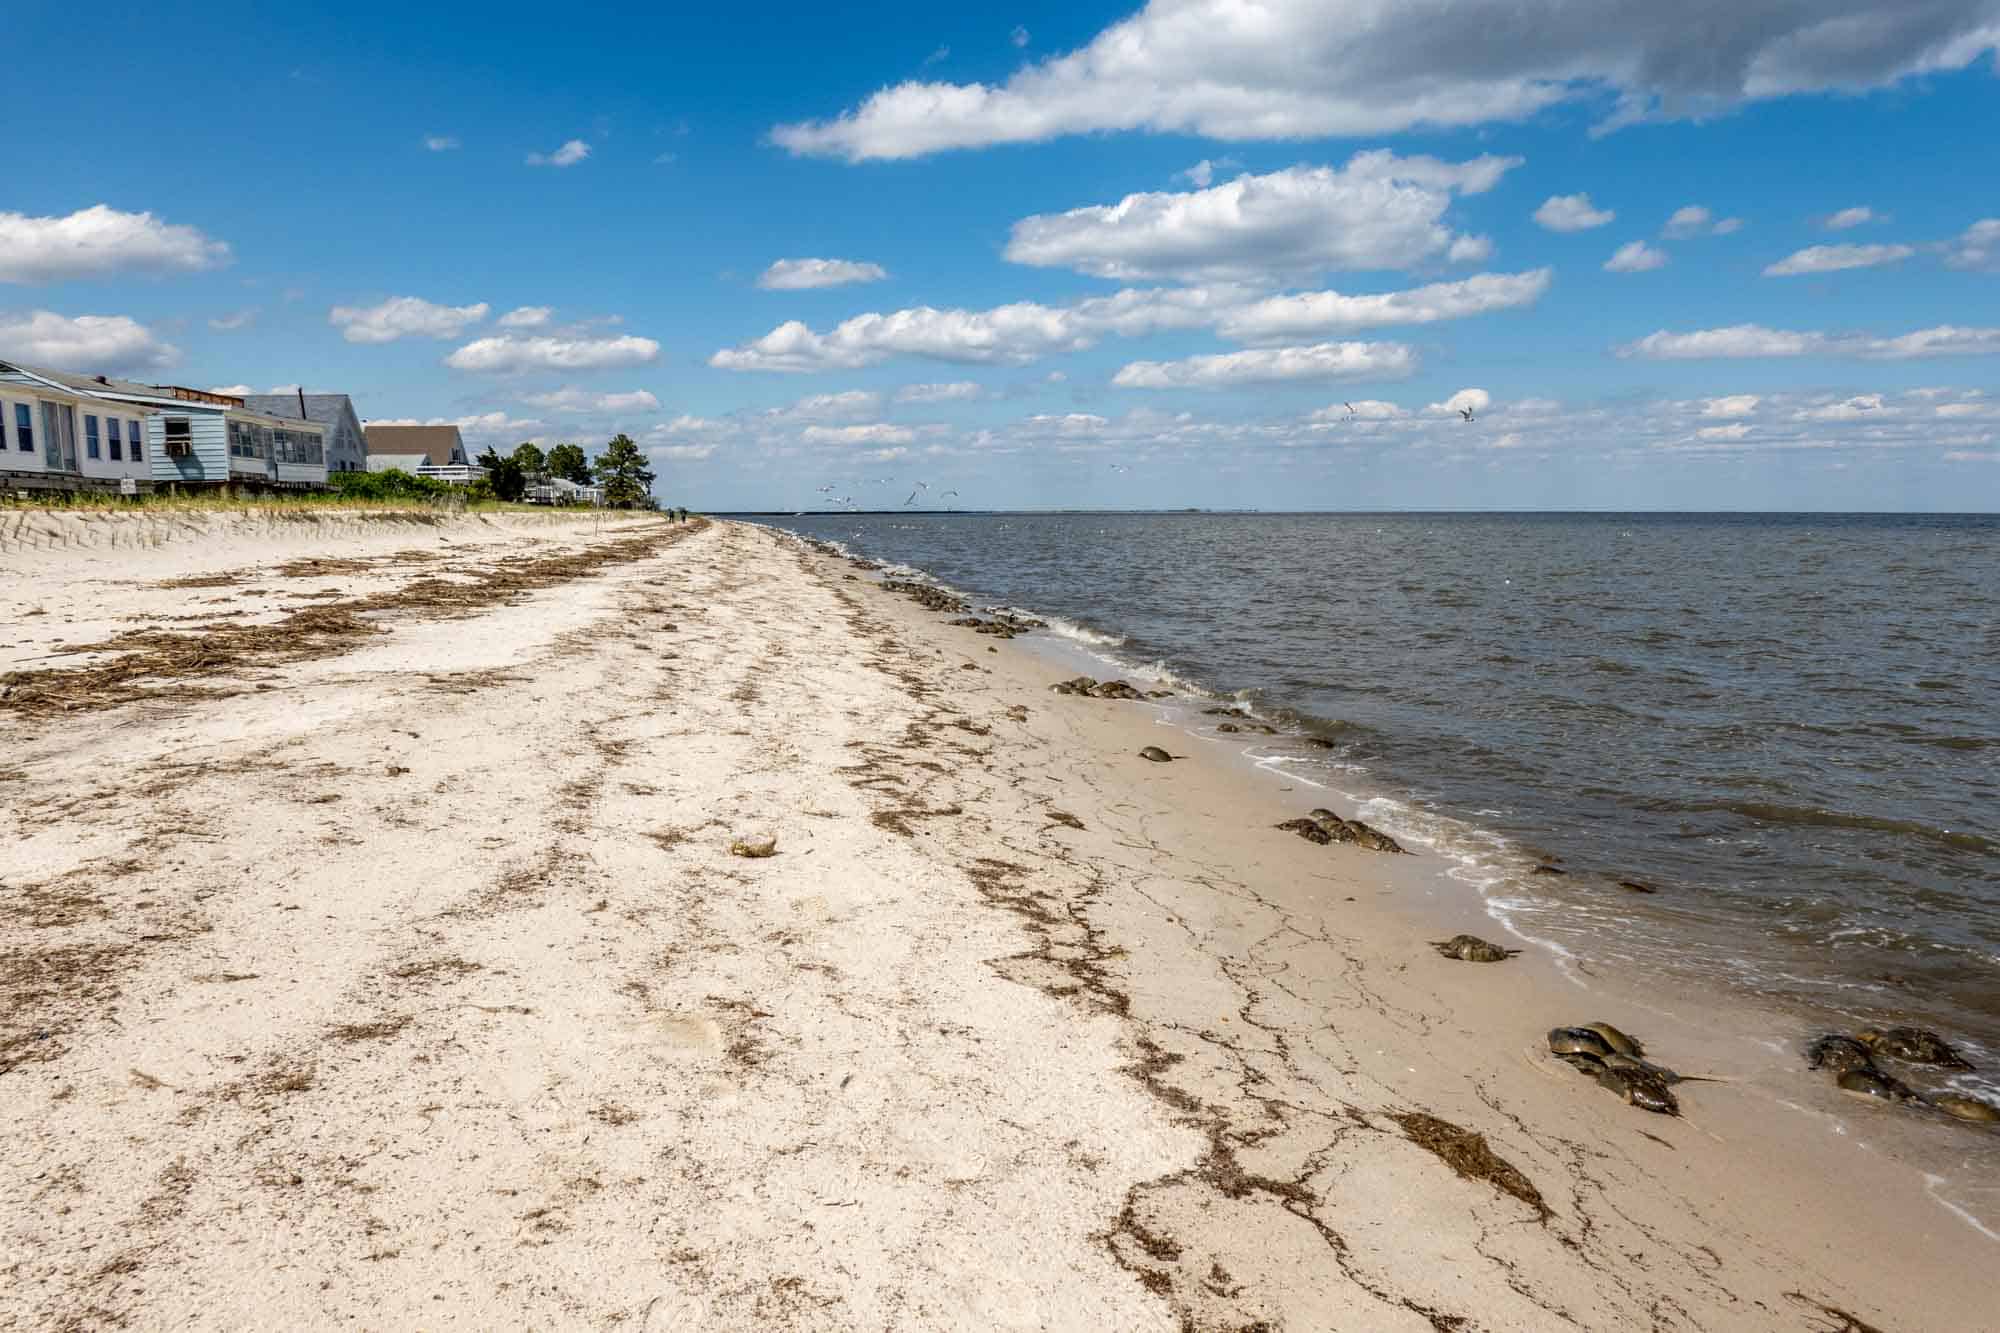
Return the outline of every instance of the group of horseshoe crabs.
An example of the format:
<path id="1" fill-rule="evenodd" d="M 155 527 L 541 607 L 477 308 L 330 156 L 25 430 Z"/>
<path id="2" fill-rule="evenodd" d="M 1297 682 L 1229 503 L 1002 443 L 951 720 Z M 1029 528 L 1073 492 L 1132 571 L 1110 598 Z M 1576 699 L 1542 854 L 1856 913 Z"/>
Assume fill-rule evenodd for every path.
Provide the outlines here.
<path id="1" fill-rule="evenodd" d="M 1596 1021 L 1552 1029 L 1546 1037 L 1552 1055 L 1621 1097 L 1628 1104 L 1656 1113 L 1677 1116 L 1681 1113 L 1672 1086 L 1686 1081 L 1710 1081 L 1682 1075 L 1667 1067 L 1645 1060 L 1643 1044 L 1608 1023 Z"/>
<path id="2" fill-rule="evenodd" d="M 2000 1107 L 1981 1099 L 1949 1091 L 1922 1093 L 1876 1065 L 1878 1056 L 1904 1064 L 1956 1071 L 1972 1070 L 1974 1066 L 1938 1034 L 1920 1028 L 1894 1027 L 1864 1030 L 1854 1035 L 1826 1034 L 1813 1041 L 1806 1050 L 1807 1068 L 1832 1072 L 1837 1086 L 1846 1092 L 1892 1102 L 1929 1107 L 1961 1120 L 1978 1123 L 2000 1123 Z"/>

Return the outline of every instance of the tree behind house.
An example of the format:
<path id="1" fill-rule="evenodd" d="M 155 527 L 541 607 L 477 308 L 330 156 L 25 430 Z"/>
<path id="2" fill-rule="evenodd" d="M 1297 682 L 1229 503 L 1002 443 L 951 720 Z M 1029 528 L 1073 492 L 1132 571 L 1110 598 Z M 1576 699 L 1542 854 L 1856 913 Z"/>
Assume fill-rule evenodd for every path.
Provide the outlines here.
<path id="1" fill-rule="evenodd" d="M 526 482 L 522 469 L 513 456 L 501 458 L 491 445 L 476 461 L 479 465 L 487 469 L 487 479 L 496 498 L 509 502 L 519 501 L 525 492 Z"/>
<path id="2" fill-rule="evenodd" d="M 545 459 L 546 469 L 550 475 L 565 479 L 579 485 L 589 485 L 592 481 L 592 471 L 582 448 L 574 443 L 563 442 L 555 445 L 547 452 Z"/>
<path id="3" fill-rule="evenodd" d="M 621 432 L 609 441 L 595 462 L 596 480 L 604 488 L 606 504 L 626 506 L 645 503 L 655 475 L 646 465 L 646 457 L 633 440 Z"/>

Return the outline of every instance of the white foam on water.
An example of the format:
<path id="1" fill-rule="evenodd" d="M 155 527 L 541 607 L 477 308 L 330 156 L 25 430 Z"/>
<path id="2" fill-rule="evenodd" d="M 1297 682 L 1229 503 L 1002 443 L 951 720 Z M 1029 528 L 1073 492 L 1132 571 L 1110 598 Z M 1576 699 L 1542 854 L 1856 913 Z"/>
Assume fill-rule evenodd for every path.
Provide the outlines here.
<path id="1" fill-rule="evenodd" d="M 1925 1172 L 1924 1177 L 1928 1197 L 1986 1238 L 2000 1243 L 2000 1233 L 1990 1228 L 1977 1216 L 1965 1208 L 1939 1194 L 1937 1188 L 1950 1183 L 1948 1178 Z"/>
<path id="2" fill-rule="evenodd" d="M 1123 636 L 1097 630 L 1059 616 L 1036 614 L 1035 618 L 1043 620 L 1047 625 L 1049 633 L 1094 647 L 1115 648 L 1125 645 L 1128 640 Z"/>

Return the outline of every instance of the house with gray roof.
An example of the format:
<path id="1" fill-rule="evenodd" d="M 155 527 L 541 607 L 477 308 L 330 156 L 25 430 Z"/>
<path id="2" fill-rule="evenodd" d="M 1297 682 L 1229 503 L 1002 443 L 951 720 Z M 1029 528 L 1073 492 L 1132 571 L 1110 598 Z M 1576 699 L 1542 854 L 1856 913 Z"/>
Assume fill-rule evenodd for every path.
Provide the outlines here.
<path id="1" fill-rule="evenodd" d="M 317 423 L 324 427 L 325 466 L 329 473 L 367 470 L 367 451 L 362 423 L 355 411 L 350 397 L 345 393 L 295 393 L 246 395 L 243 402 L 248 409 L 276 417 L 294 417 Z"/>

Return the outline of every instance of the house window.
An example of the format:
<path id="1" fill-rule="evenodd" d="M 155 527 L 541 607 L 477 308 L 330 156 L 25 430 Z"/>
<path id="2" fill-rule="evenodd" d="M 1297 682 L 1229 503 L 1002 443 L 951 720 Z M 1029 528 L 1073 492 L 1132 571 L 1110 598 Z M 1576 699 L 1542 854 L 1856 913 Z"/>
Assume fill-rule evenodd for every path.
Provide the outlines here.
<path id="1" fill-rule="evenodd" d="M 165 418 L 164 437 L 166 452 L 169 456 L 188 456 L 193 453 L 191 423 L 188 418 Z"/>
<path id="2" fill-rule="evenodd" d="M 96 459 L 101 457 L 99 419 L 96 415 L 85 414 L 85 427 L 87 458 Z"/>
<path id="3" fill-rule="evenodd" d="M 131 461 L 138 462 L 144 461 L 142 441 L 141 423 L 137 420 L 130 420 L 128 424 Z"/>
<path id="4" fill-rule="evenodd" d="M 33 452 L 33 428 L 31 407 L 26 404 L 15 404 L 16 424 L 16 439 L 19 450 L 25 452 Z"/>
<path id="5" fill-rule="evenodd" d="M 122 431 L 120 419 L 115 418 L 106 418 L 108 438 L 109 456 L 112 461 L 123 461 L 122 444 Z"/>

